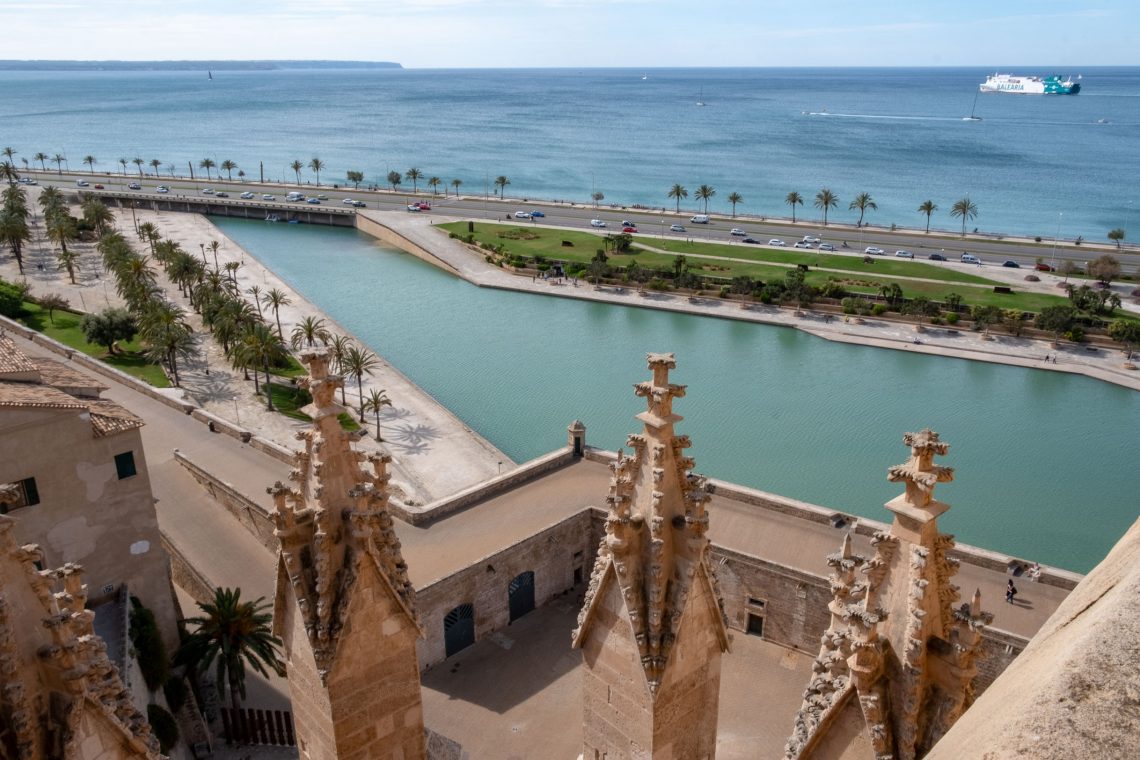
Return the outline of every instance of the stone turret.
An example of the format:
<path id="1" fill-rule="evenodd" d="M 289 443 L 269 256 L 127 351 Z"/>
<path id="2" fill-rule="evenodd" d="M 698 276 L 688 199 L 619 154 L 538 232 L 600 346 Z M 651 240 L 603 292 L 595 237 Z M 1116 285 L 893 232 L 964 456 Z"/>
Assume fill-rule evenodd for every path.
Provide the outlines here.
<path id="1" fill-rule="evenodd" d="M 344 378 L 329 374 L 327 354 L 317 351 L 301 355 L 311 374 L 305 382 L 314 400 L 304 411 L 314 420 L 311 428 L 296 434 L 305 447 L 296 452 L 290 487 L 277 482 L 269 491 L 276 507 L 273 516 L 280 545 L 274 626 L 284 642 L 300 757 L 316 759 L 425 758 L 423 719 L 415 641 L 422 634 L 414 610 L 414 594 L 388 508 L 388 455 L 366 456 L 352 447 L 359 434 L 342 430 L 337 416 L 345 410 L 334 400 Z M 361 466 L 367 458 L 371 473 Z"/>
<path id="2" fill-rule="evenodd" d="M 705 479 L 691 472 L 693 460 L 684 455 L 690 439 L 675 434 L 674 427 L 682 418 L 672 412 L 673 399 L 685 396 L 685 387 L 669 383 L 668 374 L 676 365 L 673 354 L 648 354 L 652 380 L 634 385 L 636 395 L 646 398 L 648 409 L 637 416 L 645 430 L 628 438 L 631 455 L 620 451 L 612 468 L 605 536 L 601 543 L 572 644 L 584 654 L 584 757 L 631 758 L 713 758 L 715 753 L 721 655 L 729 644 L 722 602 L 708 558 Z"/>
<path id="3" fill-rule="evenodd" d="M 828 558 L 833 599 L 829 606 L 832 621 L 824 635 L 786 753 L 788 760 L 838 758 L 855 743 L 870 749 L 876 760 L 906 760 L 923 757 L 973 701 L 973 682 L 982 630 L 993 618 L 981 610 L 980 592 L 975 592 L 971 603 L 955 607 L 960 590 L 950 582 L 959 564 L 947 554 L 954 547 L 953 537 L 939 532 L 935 520 L 950 507 L 932 498 L 935 484 L 953 480 L 953 469 L 933 464 L 934 455 L 946 455 L 948 447 L 933 430 L 903 436 L 912 453 L 908 462 L 888 469 L 888 480 L 905 483 L 905 492 L 885 505 L 895 515 L 890 531 L 876 533 L 871 542 L 875 554 L 869 558 L 854 554 L 850 534 L 845 537 L 840 552 Z"/>
<path id="4" fill-rule="evenodd" d="M 44 556 L 37 545 L 16 546 L 12 535 L 15 520 L 0 515 L 0 757 L 24 760 L 48 760 L 53 757 L 69 760 L 159 759 L 159 747 L 144 716 L 138 711 L 114 664 L 109 659 L 105 642 L 93 631 L 94 611 L 86 610 L 87 592 L 80 566 L 71 563 L 57 569 L 39 570 Z"/>

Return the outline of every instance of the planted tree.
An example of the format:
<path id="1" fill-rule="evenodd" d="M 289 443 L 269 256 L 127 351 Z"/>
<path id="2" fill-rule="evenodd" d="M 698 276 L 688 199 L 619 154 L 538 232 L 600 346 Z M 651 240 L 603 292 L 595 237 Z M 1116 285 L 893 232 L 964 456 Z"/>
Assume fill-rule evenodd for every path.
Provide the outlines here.
<path id="1" fill-rule="evenodd" d="M 442 182 L 442 181 L 439 177 L 433 176 L 428 179 L 427 182 L 428 185 L 431 189 L 433 198 L 437 195 L 438 189 Z"/>
<path id="2" fill-rule="evenodd" d="M 88 165 L 89 171 L 93 172 L 93 168 L 97 160 L 93 155 L 86 155 L 83 159 L 83 163 Z"/>
<path id="3" fill-rule="evenodd" d="M 1039 329 L 1054 333 L 1055 340 L 1059 341 L 1064 334 L 1072 329 L 1076 322 L 1077 313 L 1074 307 L 1067 305 L 1056 305 L 1043 308 L 1034 321 Z"/>
<path id="4" fill-rule="evenodd" d="M 291 334 L 291 346 L 296 350 L 303 346 L 312 347 L 319 341 L 326 346 L 331 338 L 331 334 L 324 319 L 313 316 L 305 316 L 294 328 Z"/>
<path id="5" fill-rule="evenodd" d="M 1121 244 L 1125 237 L 1125 230 L 1121 228 L 1116 228 L 1108 232 L 1107 236 L 1110 241 L 1114 242 L 1118 250 L 1121 248 Z"/>
<path id="6" fill-rule="evenodd" d="M 413 167 L 406 171 L 405 177 L 413 182 L 413 193 L 418 193 L 418 180 L 423 176 L 421 171 L 417 168 Z"/>
<path id="7" fill-rule="evenodd" d="M 85 315 L 81 321 L 80 328 L 87 342 L 95 345 L 104 346 L 109 354 L 116 354 L 115 345 L 118 340 L 129 341 L 133 339 L 138 330 L 135 318 L 123 308 L 108 308 L 100 312 Z"/>
<path id="8" fill-rule="evenodd" d="M 599 203 L 605 198 L 604 193 L 600 191 L 595 191 L 591 194 L 591 198 L 594 204 L 595 208 L 597 208 Z"/>
<path id="9" fill-rule="evenodd" d="M 460 196 L 459 195 L 459 189 L 462 184 L 462 180 L 457 178 L 456 179 L 452 179 L 450 183 L 454 190 L 456 197 Z"/>
<path id="10" fill-rule="evenodd" d="M 716 195 L 716 189 L 709 185 L 703 184 L 697 189 L 695 195 L 696 199 L 704 201 L 704 213 L 708 213 L 708 203 L 710 199 Z"/>
<path id="11" fill-rule="evenodd" d="M 300 173 L 304 166 L 303 162 L 299 160 L 295 160 L 290 164 L 290 168 L 295 172 L 296 180 L 297 184 L 301 184 L 301 178 Z"/>
<path id="12" fill-rule="evenodd" d="M 1108 335 L 1115 341 L 1122 344 L 1127 355 L 1127 358 L 1131 359 L 1134 346 L 1140 343 L 1140 323 L 1132 320 L 1116 319 L 1109 326 L 1108 331 Z"/>
<path id="13" fill-rule="evenodd" d="M 792 191 L 787 194 L 785 198 L 785 203 L 791 207 L 792 213 L 792 222 L 795 223 L 796 219 L 796 205 L 803 205 L 803 198 L 798 192 Z"/>
<path id="14" fill-rule="evenodd" d="M 199 168 L 206 169 L 208 177 L 208 181 L 212 179 L 211 171 L 216 165 L 212 158 L 206 158 L 202 159 L 199 163 Z"/>
<path id="15" fill-rule="evenodd" d="M 394 171 L 389 171 L 386 177 L 388 183 L 395 192 L 402 180 L 402 176 L 399 171 L 392 170 Z"/>
<path id="16" fill-rule="evenodd" d="M 1119 277 L 1121 273 L 1120 261 L 1110 254 L 1104 254 L 1088 264 L 1087 273 L 1098 280 L 1103 286 L 1107 288 L 1113 280 Z"/>
<path id="17" fill-rule="evenodd" d="M 49 317 L 49 321 L 54 325 L 54 310 L 61 309 L 67 309 L 69 305 L 69 301 L 61 295 L 56 293 L 49 293 L 39 298 L 38 303 L 41 308 L 47 310 Z"/>
<path id="18" fill-rule="evenodd" d="M 374 412 L 375 418 L 376 431 L 375 440 L 382 443 L 380 424 L 380 411 L 385 407 L 392 406 L 392 402 L 386 395 L 385 390 L 371 389 L 369 395 L 364 399 L 363 408 L 367 411 Z"/>
<path id="19" fill-rule="evenodd" d="M 66 157 L 59 153 L 58 153 L 53 156 L 51 160 L 57 165 L 57 173 L 62 175 L 62 164 L 66 161 Z"/>
<path id="20" fill-rule="evenodd" d="M 46 153 L 38 152 L 34 155 L 33 160 L 41 162 L 41 170 L 46 172 L 46 168 L 45 161 L 49 158 Z"/>
<path id="21" fill-rule="evenodd" d="M 827 226 L 827 219 L 829 210 L 838 206 L 839 200 L 837 196 L 828 188 L 822 188 L 816 195 L 813 203 L 814 207 L 821 209 L 823 213 L 823 226 Z"/>
<path id="22" fill-rule="evenodd" d="M 966 235 L 966 225 L 968 221 L 977 217 L 978 213 L 978 209 L 976 204 L 972 202 L 967 195 L 953 204 L 950 214 L 953 218 L 960 218 L 962 221 L 962 236 Z"/>
<path id="23" fill-rule="evenodd" d="M 679 205 L 681 200 L 688 197 L 688 192 L 685 187 L 678 183 L 673 185 L 667 193 L 667 198 L 675 199 L 676 203 L 676 212 L 679 213 Z"/>
<path id="24" fill-rule="evenodd" d="M 153 159 L 148 163 L 154 171 L 154 176 L 157 178 L 159 175 L 159 171 L 161 167 L 163 162 L 158 159 Z"/>
<path id="25" fill-rule="evenodd" d="M 278 330 L 278 335 L 283 341 L 283 333 L 279 313 L 280 307 L 291 304 L 291 300 L 285 292 L 277 288 L 273 288 L 262 296 L 262 302 L 273 310 Z"/>
<path id="26" fill-rule="evenodd" d="M 360 413 L 359 418 L 362 423 L 365 419 L 364 410 L 364 398 L 362 384 L 363 376 L 372 374 L 380 365 L 378 358 L 368 350 L 352 345 L 348 350 L 343 363 L 343 371 L 351 377 L 355 378 L 358 386 L 358 392 L 360 399 Z"/>
<path id="27" fill-rule="evenodd" d="M 144 176 L 143 167 L 145 163 L 144 159 L 140 157 L 136 157 L 131 160 L 136 166 L 139 172 L 140 178 Z"/>
<path id="28" fill-rule="evenodd" d="M 860 215 L 857 224 L 858 228 L 862 226 L 865 213 L 869 210 L 877 210 L 877 205 L 869 193 L 863 192 L 855 196 L 849 205 L 849 210 L 859 209 Z"/>
<path id="29" fill-rule="evenodd" d="M 926 227 L 926 232 L 928 235 L 930 226 L 932 214 L 938 209 L 937 205 L 931 200 L 923 201 L 918 208 L 918 212 L 925 214 L 927 218 Z"/>
<path id="30" fill-rule="evenodd" d="M 226 171 L 228 180 L 232 182 L 232 174 L 233 170 L 238 169 L 238 164 L 230 159 L 224 159 L 220 165 L 220 169 Z"/>
<path id="31" fill-rule="evenodd" d="M 495 178 L 494 184 L 499 188 L 498 190 L 501 200 L 504 198 L 505 187 L 511 184 L 509 179 L 505 175 L 501 175 Z"/>
<path id="32" fill-rule="evenodd" d="M 1003 324 L 1008 332 L 1015 337 L 1019 337 L 1023 330 L 1026 322 L 1030 317 L 1030 315 L 1020 310 L 1014 309 L 1004 310 L 1002 317 Z"/>
<path id="33" fill-rule="evenodd" d="M 354 189 L 359 189 L 359 185 L 364 179 L 364 172 L 353 170 L 346 171 L 346 180 L 354 184 Z"/>
<path id="34" fill-rule="evenodd" d="M 734 191 L 726 198 L 732 206 L 732 217 L 735 218 L 736 214 L 736 208 L 737 204 L 743 202 L 743 196 Z"/>
<path id="35" fill-rule="evenodd" d="M 1003 311 L 1000 307 L 989 305 L 974 306 L 971 312 L 971 318 L 974 324 L 975 329 L 979 330 L 988 336 L 990 326 L 1000 321 L 1003 316 Z"/>
<path id="36" fill-rule="evenodd" d="M 325 167 L 325 163 L 317 157 L 313 157 L 309 163 L 309 169 L 315 173 L 316 177 L 316 184 L 320 186 L 320 173 Z"/>
<path id="37" fill-rule="evenodd" d="M 175 657 L 175 664 L 187 666 L 200 673 L 206 672 L 213 665 L 218 687 L 228 686 L 232 707 L 239 710 L 245 695 L 245 669 L 247 664 L 264 677 L 268 677 L 269 670 L 284 677 L 285 668 L 279 654 L 280 640 L 272 635 L 272 617 L 270 605 L 261 597 L 251 602 L 240 600 L 241 588 L 229 589 L 217 588 L 212 602 L 198 603 L 203 615 L 186 619 L 186 624 L 197 627 L 185 637 Z"/>

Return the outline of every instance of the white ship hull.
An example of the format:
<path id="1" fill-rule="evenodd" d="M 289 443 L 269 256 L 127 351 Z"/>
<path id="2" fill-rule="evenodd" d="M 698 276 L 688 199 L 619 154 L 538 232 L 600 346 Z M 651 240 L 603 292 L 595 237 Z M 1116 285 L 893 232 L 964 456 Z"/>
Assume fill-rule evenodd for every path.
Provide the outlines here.
<path id="1" fill-rule="evenodd" d="M 990 76 L 979 86 L 980 92 L 997 93 L 1030 94 L 1078 94 L 1081 88 L 1081 84 L 1070 77 L 1063 81 L 1056 75 L 1047 77 L 1025 76 L 1018 76 L 1006 74 L 995 74 Z"/>

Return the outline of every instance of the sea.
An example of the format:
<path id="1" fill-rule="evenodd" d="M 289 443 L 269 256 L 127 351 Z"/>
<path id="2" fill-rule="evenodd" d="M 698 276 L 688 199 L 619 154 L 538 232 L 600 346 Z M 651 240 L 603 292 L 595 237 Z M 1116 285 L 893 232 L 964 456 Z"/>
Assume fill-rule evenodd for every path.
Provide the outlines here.
<path id="1" fill-rule="evenodd" d="M 1081 76 L 1079 96 L 976 95 L 989 70 L 977 68 L 708 68 L 684 69 L 329 69 L 133 71 L 0 71 L 5 113 L 0 123 L 0 145 L 14 147 L 18 166 L 39 152 L 63 155 L 69 168 L 84 170 L 83 157 L 96 156 L 100 170 L 122 170 L 118 159 L 159 159 L 164 173 L 189 174 L 204 159 L 235 161 L 248 179 L 297 180 L 291 162 L 322 160 L 321 183 L 344 183 L 347 170 L 362 171 L 368 184 L 384 185 L 387 172 L 415 169 L 447 186 L 459 178 L 464 195 L 494 194 L 499 175 L 508 178 L 507 196 L 587 202 L 598 191 L 606 204 L 674 207 L 666 193 L 676 183 L 689 190 L 681 208 L 697 210 L 696 187 L 713 186 L 710 211 L 730 212 L 729 195 L 739 193 L 738 213 L 762 217 L 791 216 L 785 197 L 796 190 L 806 202 L 794 210 L 798 218 L 819 218 L 812 199 L 825 186 L 841 200 L 828 219 L 853 223 L 859 214 L 847 207 L 854 195 L 867 191 L 878 207 L 866 216 L 871 225 L 924 227 L 921 202 L 935 202 L 932 228 L 962 229 L 948 211 L 956 200 L 969 196 L 979 211 L 966 226 L 994 234 L 1105 240 L 1107 231 L 1140 222 L 1140 67 L 1061 70 L 1013 66 L 1003 72 Z M 316 182 L 316 174 L 305 168 L 301 182 Z"/>

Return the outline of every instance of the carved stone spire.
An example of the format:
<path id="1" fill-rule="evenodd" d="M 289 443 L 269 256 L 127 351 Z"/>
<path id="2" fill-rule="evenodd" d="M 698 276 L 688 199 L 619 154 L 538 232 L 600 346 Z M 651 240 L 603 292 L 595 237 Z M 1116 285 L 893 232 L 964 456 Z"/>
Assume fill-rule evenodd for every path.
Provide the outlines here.
<path id="1" fill-rule="evenodd" d="M 138 711 L 114 664 L 108 658 L 106 645 L 93 629 L 94 612 L 85 608 L 87 596 L 80 565 L 68 564 L 56 569 L 38 570 L 44 556 L 37 545 L 14 546 L 11 518 L 0 516 L 0 685 L 0 725 L 11 729 L 16 757 L 29 760 L 45 760 L 52 757 L 81 757 L 85 732 L 99 724 L 100 731 L 117 736 L 122 757 L 156 760 L 160 749 L 144 716 Z M 38 616 L 42 625 L 33 625 L 28 618 Z"/>
<path id="2" fill-rule="evenodd" d="M 936 518 L 950 507 L 933 499 L 935 484 L 953 480 L 953 469 L 933 464 L 934 455 L 945 455 L 949 447 L 931 430 L 903 435 L 912 455 L 906 463 L 888 468 L 888 480 L 905 484 L 905 492 L 885 505 L 896 517 L 889 532 L 876 533 L 870 541 L 875 554 L 868 560 L 853 553 L 851 535 L 845 536 L 842 552 L 827 559 L 835 571 L 832 577 L 831 624 L 826 632 L 785 754 L 790 759 L 809 758 L 835 722 L 831 717 L 841 711 L 858 709 L 877 760 L 921 758 L 973 700 L 972 682 L 982 629 L 993 617 L 981 610 L 980 593 L 976 592 L 971 603 L 954 609 L 960 593 L 950 580 L 957 571 L 957 561 L 947 555 L 954 544 L 952 537 L 938 532 Z M 865 581 L 855 581 L 856 569 L 864 575 Z"/>
<path id="3" fill-rule="evenodd" d="M 345 409 L 336 403 L 336 391 L 343 386 L 343 377 L 329 374 L 328 355 L 322 351 L 309 351 L 300 356 L 311 372 L 302 384 L 310 390 L 314 401 L 302 410 L 313 419 L 311 427 L 296 434 L 305 447 L 297 451 L 288 486 L 278 482 L 268 489 L 274 504 L 273 518 L 281 548 L 273 626 L 285 645 L 301 758 L 341 757 L 353 746 L 353 758 L 424 757 L 423 725 L 415 642 L 422 633 L 415 616 L 414 593 L 388 507 L 388 454 L 365 455 L 351 446 L 362 433 L 345 431 L 337 418 Z M 363 731 L 372 738 L 361 751 Z"/>
<path id="4" fill-rule="evenodd" d="M 673 354 L 648 354 L 652 380 L 634 385 L 635 394 L 647 400 L 647 410 L 636 416 L 644 425 L 642 433 L 628 436 L 629 456 L 620 450 L 612 468 L 605 536 L 600 548 L 572 644 L 589 652 L 592 627 L 610 625 L 611 615 L 597 612 L 602 607 L 627 619 L 620 630 L 632 630 L 634 660 L 644 676 L 643 687 L 652 719 L 656 717 L 653 704 L 666 689 L 674 647 L 680 646 L 686 620 L 699 628 L 712 649 L 689 652 L 699 662 L 716 660 L 716 684 L 719 680 L 719 654 L 729 646 L 722 603 L 708 559 L 708 498 L 704 478 L 691 472 L 694 461 L 683 453 L 691 445 L 687 436 L 676 435 L 673 426 L 683 418 L 672 412 L 673 399 L 685 396 L 685 386 L 669 383 L 669 371 L 676 366 Z M 656 749 L 667 741 L 656 723 L 642 741 Z M 591 746 L 589 725 L 592 718 L 587 714 L 587 745 Z M 714 689 L 712 699 L 714 730 L 716 697 Z M 620 604 L 620 612 L 610 608 Z"/>

